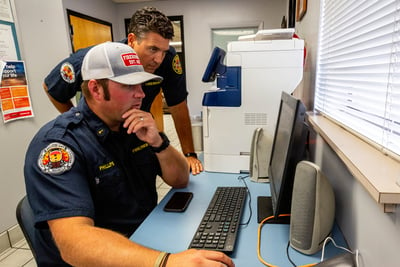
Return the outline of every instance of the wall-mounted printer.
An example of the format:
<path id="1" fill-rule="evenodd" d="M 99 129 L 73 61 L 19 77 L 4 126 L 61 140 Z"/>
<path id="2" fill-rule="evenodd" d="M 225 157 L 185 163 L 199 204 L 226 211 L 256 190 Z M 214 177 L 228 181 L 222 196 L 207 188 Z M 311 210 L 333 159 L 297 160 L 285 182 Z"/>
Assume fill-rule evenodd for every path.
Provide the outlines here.
<path id="1" fill-rule="evenodd" d="M 217 89 L 205 92 L 203 99 L 203 133 L 204 155 L 204 167 L 206 171 L 236 173 L 247 173 L 251 169 L 250 160 L 253 142 L 256 146 L 258 142 L 252 141 L 253 136 L 257 136 L 259 141 L 266 144 L 259 144 L 254 156 L 260 153 L 266 162 L 266 167 L 257 168 L 261 173 L 252 172 L 252 176 L 257 177 L 265 176 L 268 169 L 269 157 L 271 150 L 279 106 L 282 90 L 291 94 L 301 81 L 303 73 L 304 47 L 304 40 L 293 38 L 294 29 L 280 29 L 278 30 L 263 30 L 256 34 L 257 38 L 244 38 L 229 43 L 226 52 L 218 47 L 214 48 L 203 77 L 203 82 L 211 82 L 215 80 Z M 254 133 L 257 128 L 262 128 L 262 135 Z M 251 159 L 252 164 L 260 160 Z M 276 39 L 278 35 L 281 39 Z"/>

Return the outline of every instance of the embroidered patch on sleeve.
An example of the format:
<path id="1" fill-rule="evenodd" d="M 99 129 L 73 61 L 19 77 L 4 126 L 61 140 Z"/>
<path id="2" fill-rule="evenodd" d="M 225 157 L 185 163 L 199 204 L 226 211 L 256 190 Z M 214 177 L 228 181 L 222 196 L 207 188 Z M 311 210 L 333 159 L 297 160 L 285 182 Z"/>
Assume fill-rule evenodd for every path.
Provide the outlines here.
<path id="1" fill-rule="evenodd" d="M 74 162 L 74 155 L 72 150 L 68 147 L 62 144 L 58 143 L 50 143 L 46 148 L 41 151 L 38 161 L 38 165 L 41 170 L 45 173 L 52 174 L 61 174 L 71 169 Z"/>
<path id="2" fill-rule="evenodd" d="M 68 83 L 72 83 L 75 82 L 75 77 L 76 77 L 75 73 L 74 68 L 70 63 L 66 62 L 64 63 L 63 63 L 60 69 L 60 74 L 64 81 Z"/>
<path id="3" fill-rule="evenodd" d="M 178 55 L 175 55 L 174 59 L 173 57 L 172 66 L 174 71 L 178 74 L 182 74 L 183 72 L 183 70 L 181 64 L 180 59 Z"/>

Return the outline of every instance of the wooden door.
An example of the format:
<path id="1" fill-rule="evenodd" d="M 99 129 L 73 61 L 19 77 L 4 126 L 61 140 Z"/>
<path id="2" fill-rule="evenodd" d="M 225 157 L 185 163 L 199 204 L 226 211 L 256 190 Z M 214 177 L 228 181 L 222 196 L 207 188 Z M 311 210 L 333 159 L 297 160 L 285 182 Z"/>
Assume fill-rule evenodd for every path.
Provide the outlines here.
<path id="1" fill-rule="evenodd" d="M 112 24 L 108 22 L 69 10 L 67 10 L 68 17 L 70 29 L 71 42 L 72 46 L 74 52 L 81 48 L 83 48 L 101 43 L 107 41 L 113 41 L 112 32 Z"/>

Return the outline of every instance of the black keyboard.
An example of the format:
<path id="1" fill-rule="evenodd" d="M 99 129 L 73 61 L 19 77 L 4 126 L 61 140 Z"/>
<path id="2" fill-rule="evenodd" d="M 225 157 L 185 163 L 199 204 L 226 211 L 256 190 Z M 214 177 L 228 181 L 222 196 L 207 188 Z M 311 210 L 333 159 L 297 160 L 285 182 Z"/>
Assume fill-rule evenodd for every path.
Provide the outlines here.
<path id="1" fill-rule="evenodd" d="M 230 254 L 234 249 L 235 243 L 247 192 L 246 187 L 218 187 L 215 192 L 213 197 L 190 244 L 189 248 L 206 249 L 220 251 Z"/>

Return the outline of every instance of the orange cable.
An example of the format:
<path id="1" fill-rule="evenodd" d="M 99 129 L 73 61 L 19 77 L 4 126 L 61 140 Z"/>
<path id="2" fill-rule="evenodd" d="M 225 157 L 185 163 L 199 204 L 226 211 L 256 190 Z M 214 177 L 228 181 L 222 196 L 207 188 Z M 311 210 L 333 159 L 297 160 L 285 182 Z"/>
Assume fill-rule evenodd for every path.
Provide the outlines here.
<path id="1" fill-rule="evenodd" d="M 273 265 L 267 262 L 262 258 L 260 250 L 261 244 L 261 231 L 263 224 L 269 220 L 274 218 L 274 216 L 270 216 L 264 219 L 259 223 L 258 230 L 257 250 L 257 256 L 260 262 L 269 267 L 279 267 L 275 265 Z M 298 267 L 310 267 L 316 265 L 316 263 L 312 263 L 312 264 L 303 265 Z M 289 214 L 282 214 L 277 217 L 288 217 L 291 215 Z"/>

